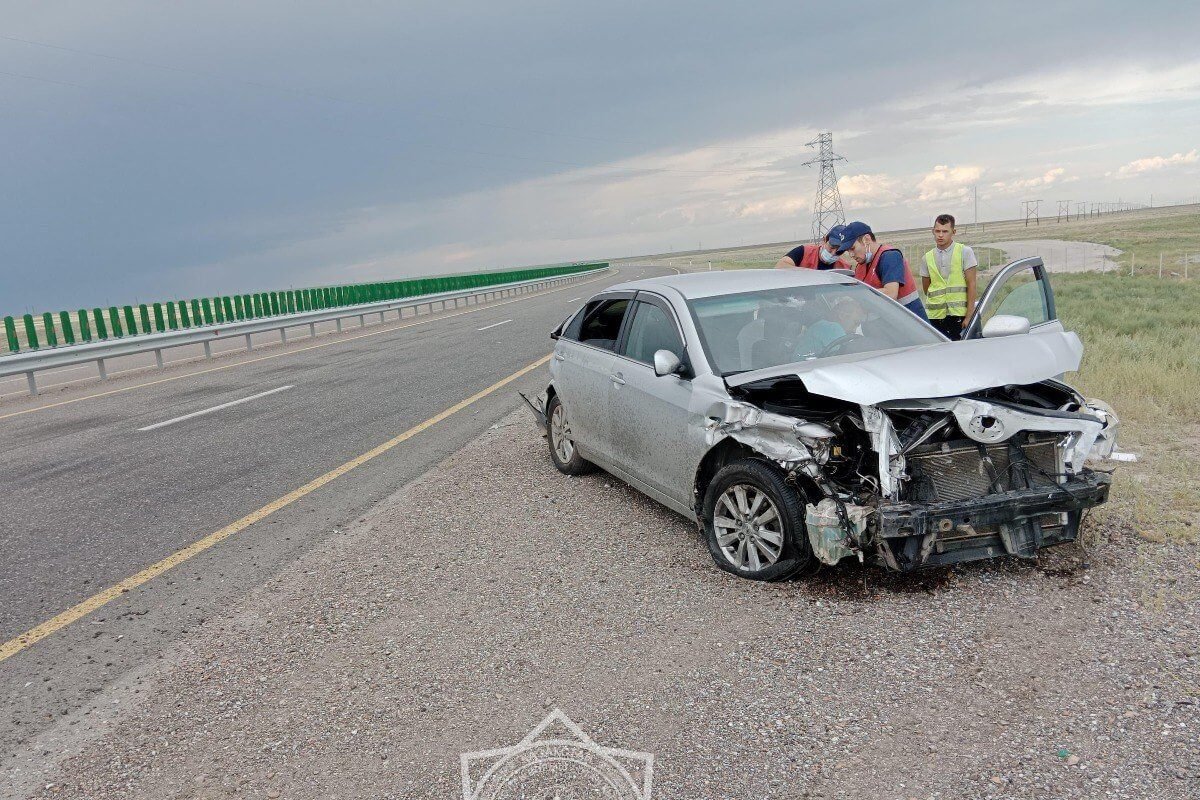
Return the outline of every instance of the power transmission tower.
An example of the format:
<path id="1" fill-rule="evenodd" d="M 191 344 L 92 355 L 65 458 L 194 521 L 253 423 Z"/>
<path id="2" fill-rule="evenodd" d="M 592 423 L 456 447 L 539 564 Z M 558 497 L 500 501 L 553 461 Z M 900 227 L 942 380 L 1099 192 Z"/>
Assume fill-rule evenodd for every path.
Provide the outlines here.
<path id="1" fill-rule="evenodd" d="M 814 204 L 812 231 L 812 241 L 819 242 L 832 226 L 846 223 L 833 163 L 847 160 L 843 157 L 834 153 L 832 147 L 832 132 L 821 132 L 815 140 L 806 144 L 810 147 L 818 146 L 818 155 L 803 164 L 806 165 L 820 164 L 819 182 Z"/>
<path id="2" fill-rule="evenodd" d="M 1076 205 L 1076 218 L 1077 220 L 1085 216 L 1085 211 L 1088 203 L 1081 202 L 1077 202 Z"/>
<path id="3" fill-rule="evenodd" d="M 1056 222 L 1061 222 L 1064 216 L 1066 217 L 1066 221 L 1070 221 L 1070 201 L 1059 200 L 1057 203 L 1057 207 Z"/>
<path id="4" fill-rule="evenodd" d="M 1023 201 L 1025 221 L 1026 228 L 1031 218 L 1035 221 L 1035 225 L 1040 226 L 1040 220 L 1039 209 L 1041 200 L 1028 200 Z"/>

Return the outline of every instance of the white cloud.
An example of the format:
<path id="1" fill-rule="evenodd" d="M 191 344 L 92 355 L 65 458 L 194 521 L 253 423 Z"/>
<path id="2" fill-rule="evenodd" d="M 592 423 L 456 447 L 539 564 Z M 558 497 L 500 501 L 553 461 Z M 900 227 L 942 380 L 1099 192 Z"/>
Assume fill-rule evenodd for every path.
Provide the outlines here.
<path id="1" fill-rule="evenodd" d="M 1045 171 L 1042 175 L 1024 179 L 1015 179 L 1008 181 L 999 181 L 992 183 L 992 187 L 1002 192 L 1019 191 L 1047 187 L 1060 182 L 1071 182 L 1074 178 L 1064 178 L 1066 170 L 1062 167 L 1055 167 Z"/>
<path id="2" fill-rule="evenodd" d="M 895 205 L 903 199 L 899 180 L 883 173 L 843 175 L 838 181 L 838 187 L 846 209 L 878 208 Z"/>
<path id="3" fill-rule="evenodd" d="M 978 180 L 983 173 L 983 168 L 976 166 L 956 166 L 938 165 L 924 175 L 916 187 L 918 200 L 924 202 L 963 200 L 970 194 L 971 188 Z"/>
<path id="4" fill-rule="evenodd" d="M 1170 156 L 1156 156 L 1137 159 L 1126 164 L 1117 170 L 1117 175 L 1125 177 L 1155 171 L 1174 166 L 1195 164 L 1200 161 L 1200 151 L 1193 149 L 1186 153 L 1177 152 Z"/>

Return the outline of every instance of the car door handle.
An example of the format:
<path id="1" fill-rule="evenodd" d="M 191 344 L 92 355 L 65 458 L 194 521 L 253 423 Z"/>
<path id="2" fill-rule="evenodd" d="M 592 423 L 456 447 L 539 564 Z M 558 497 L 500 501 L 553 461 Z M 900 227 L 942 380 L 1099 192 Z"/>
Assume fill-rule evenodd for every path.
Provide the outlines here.
<path id="1" fill-rule="evenodd" d="M 614 384 L 621 385 L 625 385 L 626 383 L 625 379 L 621 375 L 620 373 L 615 373 L 617 374 L 610 375 L 610 379 L 612 380 Z"/>
<path id="2" fill-rule="evenodd" d="M 553 355 L 554 360 L 562 362 L 566 360 L 565 356 L 561 353 L 555 352 Z"/>

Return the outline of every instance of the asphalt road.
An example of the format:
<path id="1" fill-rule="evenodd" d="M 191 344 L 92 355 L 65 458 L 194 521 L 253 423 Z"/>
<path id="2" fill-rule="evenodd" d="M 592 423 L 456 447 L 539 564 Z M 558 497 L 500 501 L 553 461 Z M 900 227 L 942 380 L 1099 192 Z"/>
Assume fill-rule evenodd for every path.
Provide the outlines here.
<path id="1" fill-rule="evenodd" d="M 619 272 L 535 294 L 315 340 L 300 340 L 281 350 L 216 360 L 30 399 L 0 403 L 0 488 L 4 500 L 0 528 L 0 642 L 7 641 L 412 428 L 547 355 L 551 346 L 547 333 L 585 298 L 606 285 L 663 271 L 625 266 Z M 546 372 L 540 368 L 468 406 L 383 454 L 0 662 L 0 765 L 53 733 L 51 725 L 112 683 L 132 680 L 183 634 L 263 582 L 308 549 L 360 517 L 368 508 L 478 436 L 518 404 L 517 389 L 538 390 Z M 227 407 L 178 421 L 172 420 L 232 403 Z"/>

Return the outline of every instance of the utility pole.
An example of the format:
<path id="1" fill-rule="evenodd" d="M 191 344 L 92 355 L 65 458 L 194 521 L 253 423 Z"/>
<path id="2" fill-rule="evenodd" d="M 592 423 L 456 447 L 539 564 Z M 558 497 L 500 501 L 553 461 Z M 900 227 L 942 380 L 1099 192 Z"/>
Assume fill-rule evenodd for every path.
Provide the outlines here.
<path id="1" fill-rule="evenodd" d="M 1076 219 L 1078 220 L 1084 216 L 1087 205 L 1086 203 L 1081 202 L 1076 204 Z"/>
<path id="2" fill-rule="evenodd" d="M 834 167 L 835 162 L 847 160 L 834 153 L 832 147 L 832 132 L 821 132 L 815 140 L 806 143 L 808 147 L 818 146 L 818 154 L 802 165 L 819 164 L 820 170 L 817 190 L 814 205 L 811 241 L 820 242 L 831 227 L 845 223 L 845 217 Z"/>
<path id="3" fill-rule="evenodd" d="M 1059 200 L 1057 203 L 1057 207 L 1056 222 L 1062 222 L 1064 215 L 1068 223 L 1070 220 L 1070 201 Z"/>
<path id="4" fill-rule="evenodd" d="M 1037 200 L 1027 200 L 1023 201 L 1024 210 L 1025 226 L 1026 228 L 1031 218 L 1035 221 L 1035 225 L 1040 226 L 1040 217 L 1039 210 L 1041 199 Z"/>

